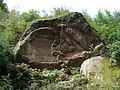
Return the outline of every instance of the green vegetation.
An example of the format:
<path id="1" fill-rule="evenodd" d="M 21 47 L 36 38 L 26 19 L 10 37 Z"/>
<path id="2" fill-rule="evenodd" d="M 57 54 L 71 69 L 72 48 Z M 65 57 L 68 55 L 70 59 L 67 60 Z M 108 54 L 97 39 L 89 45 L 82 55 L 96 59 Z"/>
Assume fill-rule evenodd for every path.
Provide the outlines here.
<path id="1" fill-rule="evenodd" d="M 105 41 L 106 44 L 108 49 L 110 50 L 107 52 L 109 56 L 115 59 L 116 59 L 116 60 L 119 65 L 120 60 L 119 62 L 120 58 L 120 46 L 119 48 L 120 44 L 120 12 L 118 11 L 111 13 L 107 10 L 103 13 L 100 11 L 99 11 L 97 16 L 93 19 L 92 23 L 93 27 L 95 27 L 98 31 L 98 33 L 101 39 Z"/>
<path id="2" fill-rule="evenodd" d="M 53 14 L 49 16 L 48 16 L 46 12 L 45 12 L 44 16 L 40 16 L 38 12 L 34 10 L 28 11 L 30 12 L 25 12 L 21 14 L 18 12 L 14 10 L 10 11 L 8 11 L 7 6 L 3 1 L 4 0 L 0 0 L 0 90 L 38 90 L 42 89 L 43 90 L 60 90 L 64 89 L 64 90 L 68 89 L 75 90 L 99 90 L 97 89 L 104 90 L 119 90 L 120 88 L 120 11 L 116 11 L 112 13 L 107 10 L 104 12 L 99 11 L 95 18 L 91 18 L 89 14 L 85 12 L 82 13 L 91 25 L 93 27 L 98 30 L 98 35 L 105 43 L 107 48 L 106 55 L 107 58 L 102 62 L 102 71 L 101 75 L 103 76 L 103 81 L 101 81 L 97 79 L 92 76 L 88 78 L 81 75 L 80 77 L 80 67 L 74 67 L 64 68 L 60 70 L 55 70 L 57 69 L 51 70 L 46 69 L 42 70 L 38 69 L 33 69 L 29 68 L 29 66 L 23 63 L 21 64 L 15 63 L 14 58 L 11 52 L 22 34 L 24 31 L 30 24 L 33 20 L 39 19 L 43 19 L 56 17 L 70 13 L 70 10 L 64 7 L 58 8 L 54 8 L 53 10 Z M 70 74 L 66 73 L 66 69 L 69 69 Z"/>
<path id="3" fill-rule="evenodd" d="M 4 12 L 8 12 L 7 4 L 3 2 L 5 1 L 4 0 L 0 0 L 0 10 L 2 10 Z"/>

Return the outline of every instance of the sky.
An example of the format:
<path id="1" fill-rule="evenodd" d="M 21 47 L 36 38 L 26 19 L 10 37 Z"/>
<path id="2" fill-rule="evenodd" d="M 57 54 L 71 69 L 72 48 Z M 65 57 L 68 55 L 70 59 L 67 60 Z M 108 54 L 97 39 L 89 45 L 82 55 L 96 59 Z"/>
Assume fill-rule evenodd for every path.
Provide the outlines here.
<path id="1" fill-rule="evenodd" d="M 97 14 L 98 10 L 100 10 L 104 11 L 106 9 L 112 11 L 116 10 L 120 10 L 120 0 L 3 0 L 7 3 L 9 10 L 13 10 L 14 9 L 21 12 L 21 13 L 24 12 L 28 12 L 28 11 L 33 9 L 41 12 L 42 10 L 46 10 L 44 11 L 49 12 L 53 10 L 53 8 L 62 7 L 60 6 L 66 7 L 70 9 L 70 11 L 77 12 L 87 11 L 88 14 L 92 17 L 93 17 Z"/>

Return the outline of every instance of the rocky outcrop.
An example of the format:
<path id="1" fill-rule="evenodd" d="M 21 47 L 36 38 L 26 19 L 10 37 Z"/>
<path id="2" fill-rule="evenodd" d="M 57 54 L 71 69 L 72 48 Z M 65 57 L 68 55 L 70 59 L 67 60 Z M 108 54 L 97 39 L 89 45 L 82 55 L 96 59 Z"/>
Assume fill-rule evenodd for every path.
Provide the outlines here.
<path id="1" fill-rule="evenodd" d="M 64 66 L 62 64 L 73 65 L 81 65 L 81 64 L 86 58 L 84 54 L 83 55 L 83 51 L 90 51 L 92 52 L 94 47 L 100 43 L 100 41 L 98 37 L 96 35 L 96 30 L 89 25 L 82 14 L 80 13 L 75 12 L 64 16 L 48 20 L 40 20 L 33 22 L 29 28 L 24 32 L 16 46 L 14 50 L 15 58 L 17 62 L 23 62 L 28 64 L 33 68 L 61 68 L 61 65 Z"/>

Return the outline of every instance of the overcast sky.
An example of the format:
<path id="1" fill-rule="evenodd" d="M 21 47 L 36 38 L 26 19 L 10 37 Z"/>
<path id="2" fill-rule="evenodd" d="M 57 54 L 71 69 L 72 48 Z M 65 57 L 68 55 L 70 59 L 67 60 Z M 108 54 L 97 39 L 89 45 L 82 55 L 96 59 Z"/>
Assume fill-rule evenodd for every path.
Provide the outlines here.
<path id="1" fill-rule="evenodd" d="M 10 10 L 15 9 L 18 11 L 23 12 L 29 11 L 29 10 L 33 9 L 39 11 L 45 10 L 46 11 L 50 11 L 54 8 L 58 7 L 65 6 L 68 8 L 70 8 L 71 11 L 75 11 L 80 12 L 83 10 L 87 10 L 87 12 L 93 17 L 96 13 L 97 15 L 98 10 L 101 10 L 99 9 L 103 10 L 107 9 L 111 11 L 116 10 L 120 10 L 120 0 L 5 0 L 6 4 L 7 2 L 8 7 Z"/>

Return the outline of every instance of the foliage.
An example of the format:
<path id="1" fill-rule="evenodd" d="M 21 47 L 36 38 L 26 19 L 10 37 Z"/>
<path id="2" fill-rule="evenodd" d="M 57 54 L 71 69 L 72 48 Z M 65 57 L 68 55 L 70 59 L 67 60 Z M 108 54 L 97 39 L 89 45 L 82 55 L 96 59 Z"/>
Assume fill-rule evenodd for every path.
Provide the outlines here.
<path id="1" fill-rule="evenodd" d="M 18 11 L 17 13 L 15 10 L 14 10 L 13 10 L 7 14 L 5 14 L 4 18 L 1 19 L 0 24 L 0 25 L 2 28 L 0 35 L 0 39 L 1 37 L 2 39 L 6 44 L 8 47 L 14 47 L 14 46 L 17 42 L 24 31 L 30 24 L 30 22 L 31 22 L 36 19 L 39 18 L 38 14 L 34 11 L 33 10 L 28 13 L 23 13 L 21 16 Z"/>
<path id="2" fill-rule="evenodd" d="M 62 7 L 58 8 L 54 8 L 53 14 L 54 12 L 54 17 L 62 16 L 66 14 L 69 14 L 70 12 L 70 10 L 65 7 Z"/>
<path id="3" fill-rule="evenodd" d="M 5 1 L 4 0 L 0 0 L 0 10 L 5 11 L 3 12 L 8 12 L 7 4 L 3 2 Z"/>
<path id="4" fill-rule="evenodd" d="M 115 59 L 119 62 L 119 57 L 120 59 L 119 55 L 120 51 L 119 53 L 120 47 L 119 48 L 120 34 L 120 21 L 119 23 L 120 19 L 120 12 L 118 11 L 116 11 L 112 13 L 110 11 L 106 10 L 104 11 L 106 12 L 99 11 L 95 18 L 94 18 L 90 20 L 89 18 L 89 23 L 96 29 L 98 30 L 98 36 L 100 36 L 101 40 L 103 40 L 105 43 L 108 50 L 107 55 Z"/>
<path id="5" fill-rule="evenodd" d="M 115 42 L 108 47 L 112 48 L 110 49 L 111 51 L 110 50 L 111 54 L 111 57 L 117 60 L 118 65 L 120 63 L 119 59 L 120 61 L 120 41 L 117 41 Z"/>
<path id="6" fill-rule="evenodd" d="M 8 71 L 8 67 L 10 62 L 13 62 L 14 58 L 12 54 L 2 45 L 0 45 L 0 75 L 7 75 Z"/>
<path id="7" fill-rule="evenodd" d="M 23 14 L 21 15 L 23 20 L 25 20 L 25 22 L 32 22 L 32 21 L 40 18 L 39 14 L 40 13 L 34 10 L 30 10 L 29 13 L 25 12 L 21 13 Z"/>
<path id="8" fill-rule="evenodd" d="M 47 73 L 46 74 L 42 72 L 49 72 L 48 71 L 48 70 L 43 70 L 33 69 L 29 68 L 29 66 L 23 63 L 21 64 L 10 64 L 8 69 L 9 71 L 8 75 L 3 77 L 2 75 L 0 79 L 1 80 L 0 87 L 4 88 L 4 90 L 10 90 L 11 87 L 13 90 L 17 90 L 18 89 L 22 90 L 26 89 L 27 90 L 32 89 L 37 87 L 41 88 L 40 87 L 45 85 L 51 82 L 50 77 L 52 78 L 55 79 L 52 77 L 56 77 L 54 76 L 52 76 L 54 71 L 49 71 L 50 74 L 50 76 L 46 76 L 49 74 Z"/>

